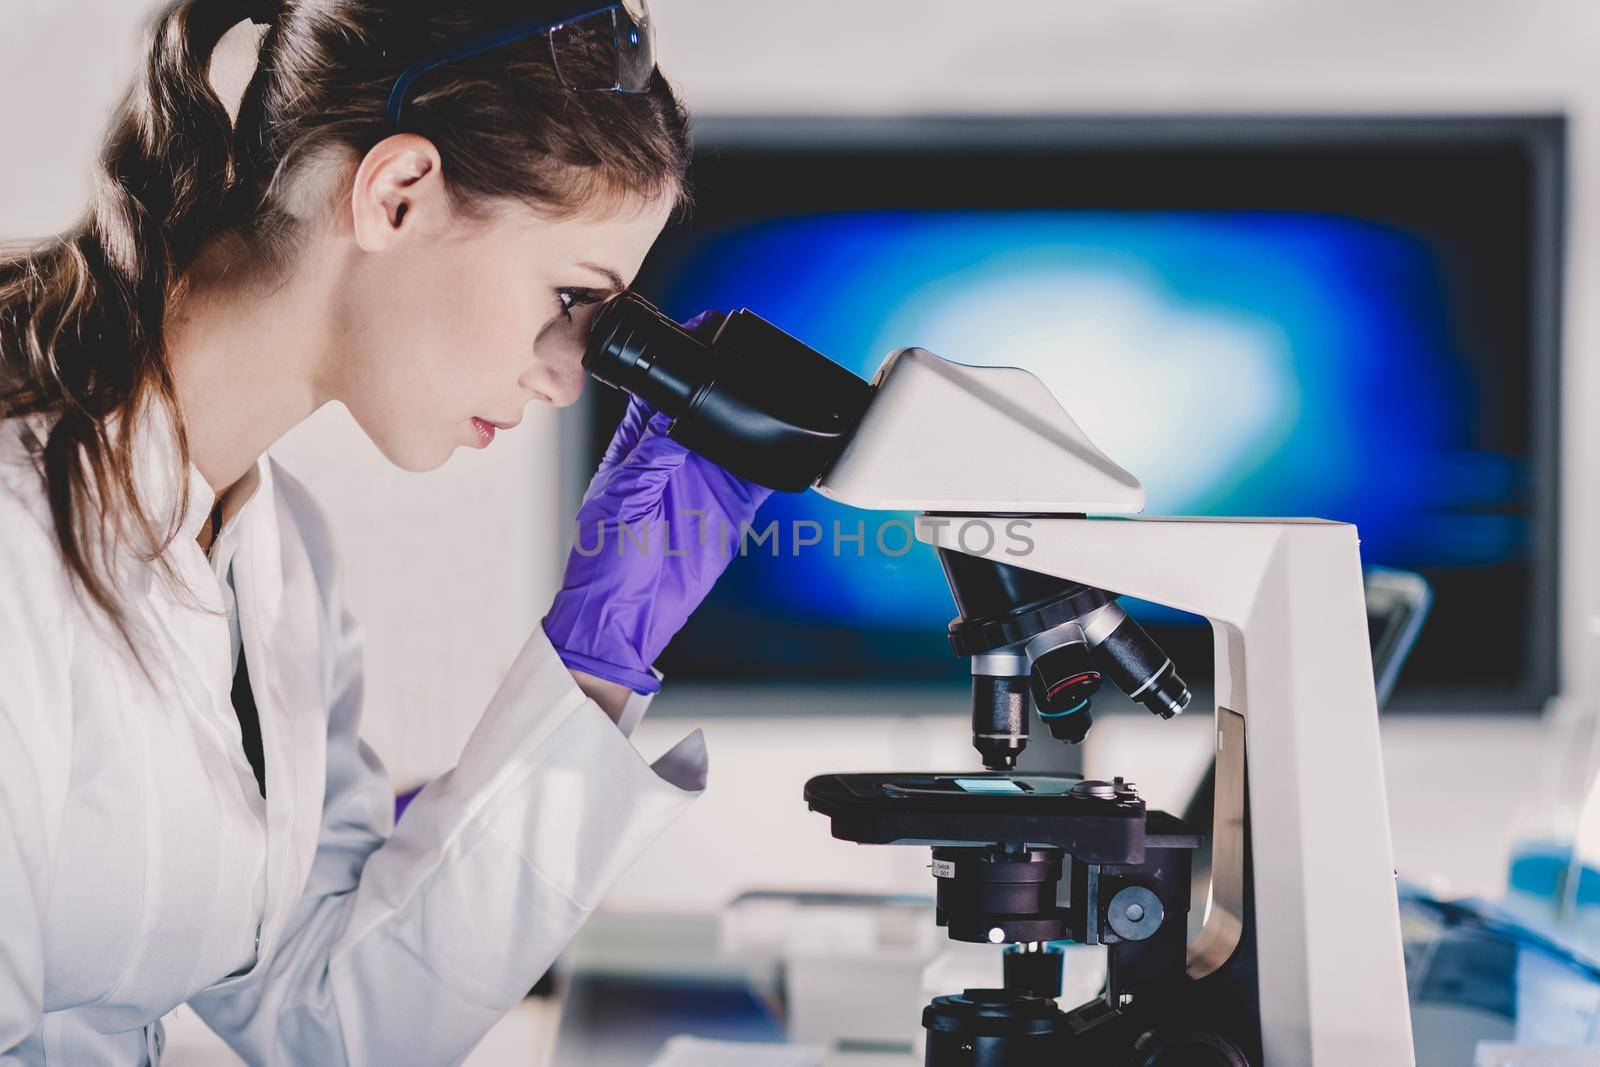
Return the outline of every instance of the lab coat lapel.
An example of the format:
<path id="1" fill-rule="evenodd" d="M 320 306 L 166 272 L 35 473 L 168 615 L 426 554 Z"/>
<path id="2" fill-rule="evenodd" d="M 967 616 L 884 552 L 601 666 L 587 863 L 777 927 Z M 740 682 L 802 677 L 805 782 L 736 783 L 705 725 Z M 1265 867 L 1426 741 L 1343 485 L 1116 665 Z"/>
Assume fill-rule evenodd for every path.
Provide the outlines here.
<path id="1" fill-rule="evenodd" d="M 287 917 L 306 882 L 318 840 L 325 779 L 326 709 L 322 683 L 321 622 L 316 611 L 316 584 L 302 553 L 286 549 L 280 525 L 289 519 L 277 494 L 269 461 L 260 464 L 262 513 L 242 531 L 235 571 L 243 643 L 261 727 L 267 782 L 267 890 L 260 956 L 269 956 Z M 298 541 L 290 537 L 288 544 L 298 549 Z"/>

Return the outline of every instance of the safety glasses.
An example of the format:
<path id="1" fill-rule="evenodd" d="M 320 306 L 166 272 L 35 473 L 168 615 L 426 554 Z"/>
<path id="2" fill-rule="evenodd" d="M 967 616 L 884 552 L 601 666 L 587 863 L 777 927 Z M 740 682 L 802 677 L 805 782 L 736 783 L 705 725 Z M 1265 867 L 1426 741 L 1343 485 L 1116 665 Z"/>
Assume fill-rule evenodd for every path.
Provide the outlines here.
<path id="1" fill-rule="evenodd" d="M 389 123 L 399 126 L 408 97 L 415 83 L 426 74 L 448 63 L 470 58 L 505 45 L 541 36 L 546 38 L 554 70 L 562 85 L 572 91 L 645 92 L 656 67 L 656 50 L 648 0 L 620 0 L 605 5 L 594 0 L 570 0 L 564 5 L 550 5 L 543 12 L 451 45 L 414 62 L 395 80 L 385 108 Z"/>

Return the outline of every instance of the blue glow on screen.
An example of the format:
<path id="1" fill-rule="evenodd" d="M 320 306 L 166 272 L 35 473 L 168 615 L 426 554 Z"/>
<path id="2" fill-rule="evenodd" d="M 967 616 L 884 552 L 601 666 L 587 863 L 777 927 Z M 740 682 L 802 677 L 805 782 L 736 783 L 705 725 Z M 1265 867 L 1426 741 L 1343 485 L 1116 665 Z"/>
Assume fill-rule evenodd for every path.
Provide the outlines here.
<path id="1" fill-rule="evenodd" d="M 653 295 L 680 320 L 708 307 L 747 307 L 866 378 L 890 350 L 915 344 L 962 363 L 1016 365 L 1038 374 L 1103 450 L 1145 482 L 1148 514 L 1316 516 L 1358 523 L 1366 563 L 1403 567 L 1490 565 L 1523 555 L 1524 518 L 1511 512 L 1518 474 L 1508 457 L 1482 452 L 1474 437 L 1482 399 L 1453 334 L 1438 252 L 1415 235 L 1345 216 L 1284 212 L 941 211 L 840 213 L 773 219 L 720 228 L 677 250 L 667 285 Z M 858 512 L 811 494 L 775 496 L 762 517 L 819 522 L 824 544 L 773 561 L 762 548 L 731 569 L 708 608 L 769 611 L 812 621 L 917 626 L 952 613 L 949 594 L 930 551 L 921 545 L 897 558 L 876 551 L 873 533 L 890 514 Z M 864 522 L 865 552 L 846 541 L 836 556 L 829 542 L 836 521 L 848 535 Z M 887 543 L 898 549 L 905 538 L 886 530 Z"/>

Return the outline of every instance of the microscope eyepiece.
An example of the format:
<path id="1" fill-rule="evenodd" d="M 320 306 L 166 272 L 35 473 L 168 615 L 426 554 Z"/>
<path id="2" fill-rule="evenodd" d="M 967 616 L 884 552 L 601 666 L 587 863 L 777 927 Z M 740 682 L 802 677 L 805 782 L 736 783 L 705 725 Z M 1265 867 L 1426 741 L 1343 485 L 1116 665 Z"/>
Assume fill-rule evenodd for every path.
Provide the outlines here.
<path id="1" fill-rule="evenodd" d="M 702 385 L 715 377 L 712 349 L 637 295 L 626 291 L 608 302 L 597 316 L 583 360 L 585 369 L 602 381 L 633 394 L 674 418 L 690 406 Z"/>
<path id="2" fill-rule="evenodd" d="M 670 436 L 692 451 L 749 480 L 780 491 L 800 492 L 826 473 L 851 438 L 873 394 L 872 385 L 745 309 L 729 314 L 711 338 L 704 340 L 686 331 L 637 294 L 627 291 L 610 300 L 596 317 L 583 360 L 584 368 L 596 379 L 636 395 L 673 418 Z"/>

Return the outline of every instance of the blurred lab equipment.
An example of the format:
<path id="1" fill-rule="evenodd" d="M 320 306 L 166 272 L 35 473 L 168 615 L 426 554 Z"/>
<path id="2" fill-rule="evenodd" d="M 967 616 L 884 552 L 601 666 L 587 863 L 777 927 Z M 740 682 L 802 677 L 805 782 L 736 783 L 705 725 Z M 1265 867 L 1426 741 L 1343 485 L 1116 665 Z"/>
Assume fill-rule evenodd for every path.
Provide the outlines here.
<path id="1" fill-rule="evenodd" d="M 1407 971 L 1420 1067 L 1440 1067 L 1467 1062 L 1501 1066 L 1592 1064 L 1600 1061 L 1600 958 L 1521 918 L 1516 908 L 1481 900 L 1443 900 L 1415 886 L 1402 885 L 1401 892 Z"/>

